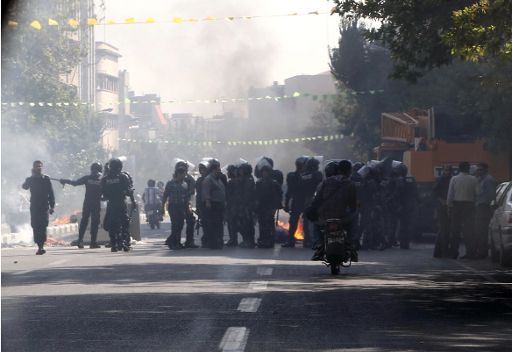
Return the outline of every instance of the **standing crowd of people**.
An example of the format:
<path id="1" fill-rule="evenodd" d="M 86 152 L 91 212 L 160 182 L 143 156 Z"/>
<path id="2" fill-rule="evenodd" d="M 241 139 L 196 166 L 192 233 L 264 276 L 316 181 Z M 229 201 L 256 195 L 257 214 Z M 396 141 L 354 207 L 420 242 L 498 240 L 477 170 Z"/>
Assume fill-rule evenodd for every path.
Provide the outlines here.
<path id="1" fill-rule="evenodd" d="M 346 160 L 328 161 L 322 173 L 318 158 L 302 156 L 295 160 L 295 170 L 286 175 L 275 169 L 272 158 L 262 157 L 254 167 L 244 161 L 226 166 L 227 175 L 222 172 L 218 159 L 203 159 L 198 166 L 199 177 L 195 179 L 189 172 L 189 163 L 183 160 L 175 162 L 172 179 L 165 184 L 150 179 L 142 197 L 146 211 L 157 211 L 160 217 L 168 211 L 171 222 L 171 231 L 165 243 L 172 250 L 200 247 L 194 240 L 195 232 L 202 228 L 201 247 L 215 249 L 226 247 L 259 248 L 273 248 L 276 241 L 276 217 L 281 209 L 289 214 L 289 235 L 281 246 L 291 248 L 296 246 L 295 235 L 299 222 L 303 222 L 304 238 L 302 247 L 316 249 L 313 260 L 321 260 L 323 244 L 322 222 L 329 218 L 337 217 L 346 219 L 345 224 L 354 253 L 353 260 L 357 260 L 357 252 L 360 248 L 382 250 L 395 246 L 408 250 L 414 230 L 413 221 L 419 198 L 415 180 L 409 176 L 407 168 L 403 163 L 391 160 L 352 163 Z M 488 173 L 487 165 L 479 163 L 475 177 L 469 174 L 469 162 L 459 164 L 459 174 L 453 177 L 451 167 L 446 167 L 434 187 L 433 194 L 438 203 L 436 214 L 439 222 L 439 231 L 434 256 L 458 258 L 461 235 L 466 245 L 465 258 L 475 259 L 487 256 L 487 228 L 492 214 L 491 203 L 495 196 L 496 182 Z M 77 247 L 84 248 L 84 235 L 90 218 L 91 248 L 98 248 L 97 235 L 100 222 L 101 200 L 107 200 L 107 207 L 103 225 L 109 234 L 111 251 L 130 251 L 130 237 L 129 228 L 131 215 L 136 206 L 132 180 L 119 159 L 111 159 L 103 169 L 101 163 L 92 163 L 90 174 L 77 180 L 59 179 L 60 183 L 76 186 L 85 185 L 86 189 Z M 55 200 L 50 178 L 42 173 L 42 161 L 34 161 L 32 176 L 26 179 L 23 188 L 31 191 L 31 221 L 38 250 L 36 254 L 43 254 L 49 215 L 54 212 Z M 224 226 L 226 222 L 230 240 L 224 243 Z M 186 235 L 185 243 L 180 243 L 184 227 Z M 256 240 L 256 222 L 260 234 Z M 195 195 L 195 209 L 192 203 Z M 131 206 L 126 205 L 129 198 Z"/>
<path id="2" fill-rule="evenodd" d="M 492 203 L 495 199 L 497 183 L 495 179 L 489 174 L 488 165 L 483 162 L 477 165 L 474 175 L 470 175 L 470 164 L 466 162 L 461 162 L 458 167 L 458 174 L 454 177 L 452 166 L 445 166 L 433 189 L 433 194 L 437 201 L 437 207 L 436 211 L 439 227 L 439 231 L 433 257 L 458 259 L 461 237 L 464 241 L 466 251 L 462 259 L 482 259 L 488 256 L 488 228 L 492 215 Z"/>

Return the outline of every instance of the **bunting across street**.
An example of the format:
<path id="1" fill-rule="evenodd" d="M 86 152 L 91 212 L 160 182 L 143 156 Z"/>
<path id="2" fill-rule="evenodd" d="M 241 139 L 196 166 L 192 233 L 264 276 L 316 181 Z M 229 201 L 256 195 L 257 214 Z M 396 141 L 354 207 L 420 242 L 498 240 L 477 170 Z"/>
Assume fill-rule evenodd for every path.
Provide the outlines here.
<path id="1" fill-rule="evenodd" d="M 163 19 L 164 18 L 149 17 L 143 18 L 129 17 L 121 20 L 115 19 L 98 20 L 97 18 L 88 18 L 80 20 L 72 18 L 70 19 L 58 20 L 54 18 L 40 19 L 34 19 L 30 21 L 19 21 L 15 19 L 11 19 L 7 21 L 7 26 L 11 28 L 17 28 L 21 26 L 28 26 L 36 30 L 41 30 L 46 27 L 71 28 L 76 28 L 82 25 L 86 26 L 137 25 L 164 24 L 172 24 L 176 25 L 185 24 L 191 24 L 205 22 L 215 22 L 224 21 L 228 22 L 243 21 L 266 18 L 300 17 L 309 16 L 313 16 L 330 15 L 332 11 L 321 11 L 315 10 L 306 12 L 295 12 L 278 14 L 260 15 L 236 16 L 217 16 L 189 17 L 181 17 L 177 16 Z"/>

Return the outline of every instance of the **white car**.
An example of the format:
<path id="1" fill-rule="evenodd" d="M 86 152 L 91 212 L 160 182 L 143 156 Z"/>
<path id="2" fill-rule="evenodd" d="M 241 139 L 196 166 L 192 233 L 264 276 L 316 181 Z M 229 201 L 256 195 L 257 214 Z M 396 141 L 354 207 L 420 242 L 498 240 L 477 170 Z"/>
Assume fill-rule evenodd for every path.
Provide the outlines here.
<path id="1" fill-rule="evenodd" d="M 504 266 L 512 266 L 512 181 L 509 182 L 501 183 L 497 188 L 496 200 L 493 206 L 495 210 L 489 225 L 489 240 L 491 252 L 491 259 L 494 261 L 499 261 L 500 264 Z"/>

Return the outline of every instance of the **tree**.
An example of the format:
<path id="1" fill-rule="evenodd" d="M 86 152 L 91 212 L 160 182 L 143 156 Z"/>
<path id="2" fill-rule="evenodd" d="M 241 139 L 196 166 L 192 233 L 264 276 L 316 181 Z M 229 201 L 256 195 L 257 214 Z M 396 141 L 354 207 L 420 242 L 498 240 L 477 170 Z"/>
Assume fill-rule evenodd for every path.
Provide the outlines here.
<path id="1" fill-rule="evenodd" d="M 490 60 L 496 57 L 510 59 L 512 52 L 512 2 L 505 0 L 424 0 L 420 1 L 374 0 L 361 1 L 355 0 L 335 0 L 336 5 L 333 11 L 345 17 L 355 19 L 365 19 L 378 22 L 378 26 L 364 32 L 369 40 L 379 40 L 390 50 L 394 66 L 393 76 L 414 81 L 431 69 L 452 63 L 455 58 L 460 57 L 466 60 Z"/>
<path id="2" fill-rule="evenodd" d="M 434 107 L 438 121 L 438 126 L 443 127 L 438 136 L 445 139 L 486 137 L 490 149 L 500 151 L 512 151 L 512 144 L 507 131 L 512 130 L 512 120 L 509 115 L 512 110 L 511 86 L 505 77 L 511 77 L 512 63 L 503 63 L 499 65 L 493 60 L 486 63 L 454 60 L 451 65 L 432 69 L 421 77 L 415 83 L 389 78 L 393 69 L 391 51 L 387 50 L 379 45 L 364 38 L 365 29 L 352 22 L 343 22 L 340 31 L 341 36 L 338 48 L 333 49 L 331 57 L 331 70 L 338 83 L 339 96 L 333 108 L 345 134 L 353 134 L 356 142 L 355 146 L 360 153 L 370 154 L 372 148 L 380 145 L 380 116 L 382 112 L 404 111 L 414 107 L 425 108 Z M 383 91 L 378 94 L 369 94 L 378 89 Z M 359 89 L 365 94 L 357 94 Z"/>

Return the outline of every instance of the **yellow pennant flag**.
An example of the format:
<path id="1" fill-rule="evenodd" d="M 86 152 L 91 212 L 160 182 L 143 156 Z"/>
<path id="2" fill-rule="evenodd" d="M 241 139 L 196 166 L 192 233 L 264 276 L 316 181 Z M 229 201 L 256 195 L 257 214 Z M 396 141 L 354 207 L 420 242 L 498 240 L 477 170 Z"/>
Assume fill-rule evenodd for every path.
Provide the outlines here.
<path id="1" fill-rule="evenodd" d="M 178 24 L 183 22 L 183 19 L 180 17 L 175 17 L 172 19 L 172 23 L 174 23 Z"/>
<path id="2" fill-rule="evenodd" d="M 203 20 L 207 21 L 211 21 L 215 20 L 215 17 L 211 16 L 208 16 Z"/>
<path id="3" fill-rule="evenodd" d="M 150 17 L 149 16 L 146 20 L 146 23 L 154 23 L 156 22 L 154 18 Z"/>
<path id="4" fill-rule="evenodd" d="M 108 19 L 107 22 L 108 25 L 111 25 L 116 24 L 116 21 L 112 19 Z"/>
<path id="5" fill-rule="evenodd" d="M 48 20 L 48 25 L 51 26 L 57 26 L 60 24 L 57 21 L 50 18 Z"/>
<path id="6" fill-rule="evenodd" d="M 130 24 L 134 24 L 136 22 L 135 18 L 131 17 L 126 19 L 125 18 L 125 23 Z"/>
<path id="7" fill-rule="evenodd" d="M 41 23 L 39 21 L 35 20 L 31 22 L 30 26 L 35 29 L 40 30 L 42 29 Z"/>
<path id="8" fill-rule="evenodd" d="M 97 24 L 97 19 L 95 18 L 88 18 L 87 21 L 87 25 L 92 26 L 98 25 Z"/>
<path id="9" fill-rule="evenodd" d="M 75 19 L 69 19 L 68 22 L 69 25 L 73 27 L 77 27 L 79 25 L 79 21 L 78 21 Z"/>
<path id="10" fill-rule="evenodd" d="M 189 20 L 188 18 L 188 22 L 193 22 L 191 23 L 195 22 L 198 22 L 198 20 L 194 18 L 190 18 Z"/>

